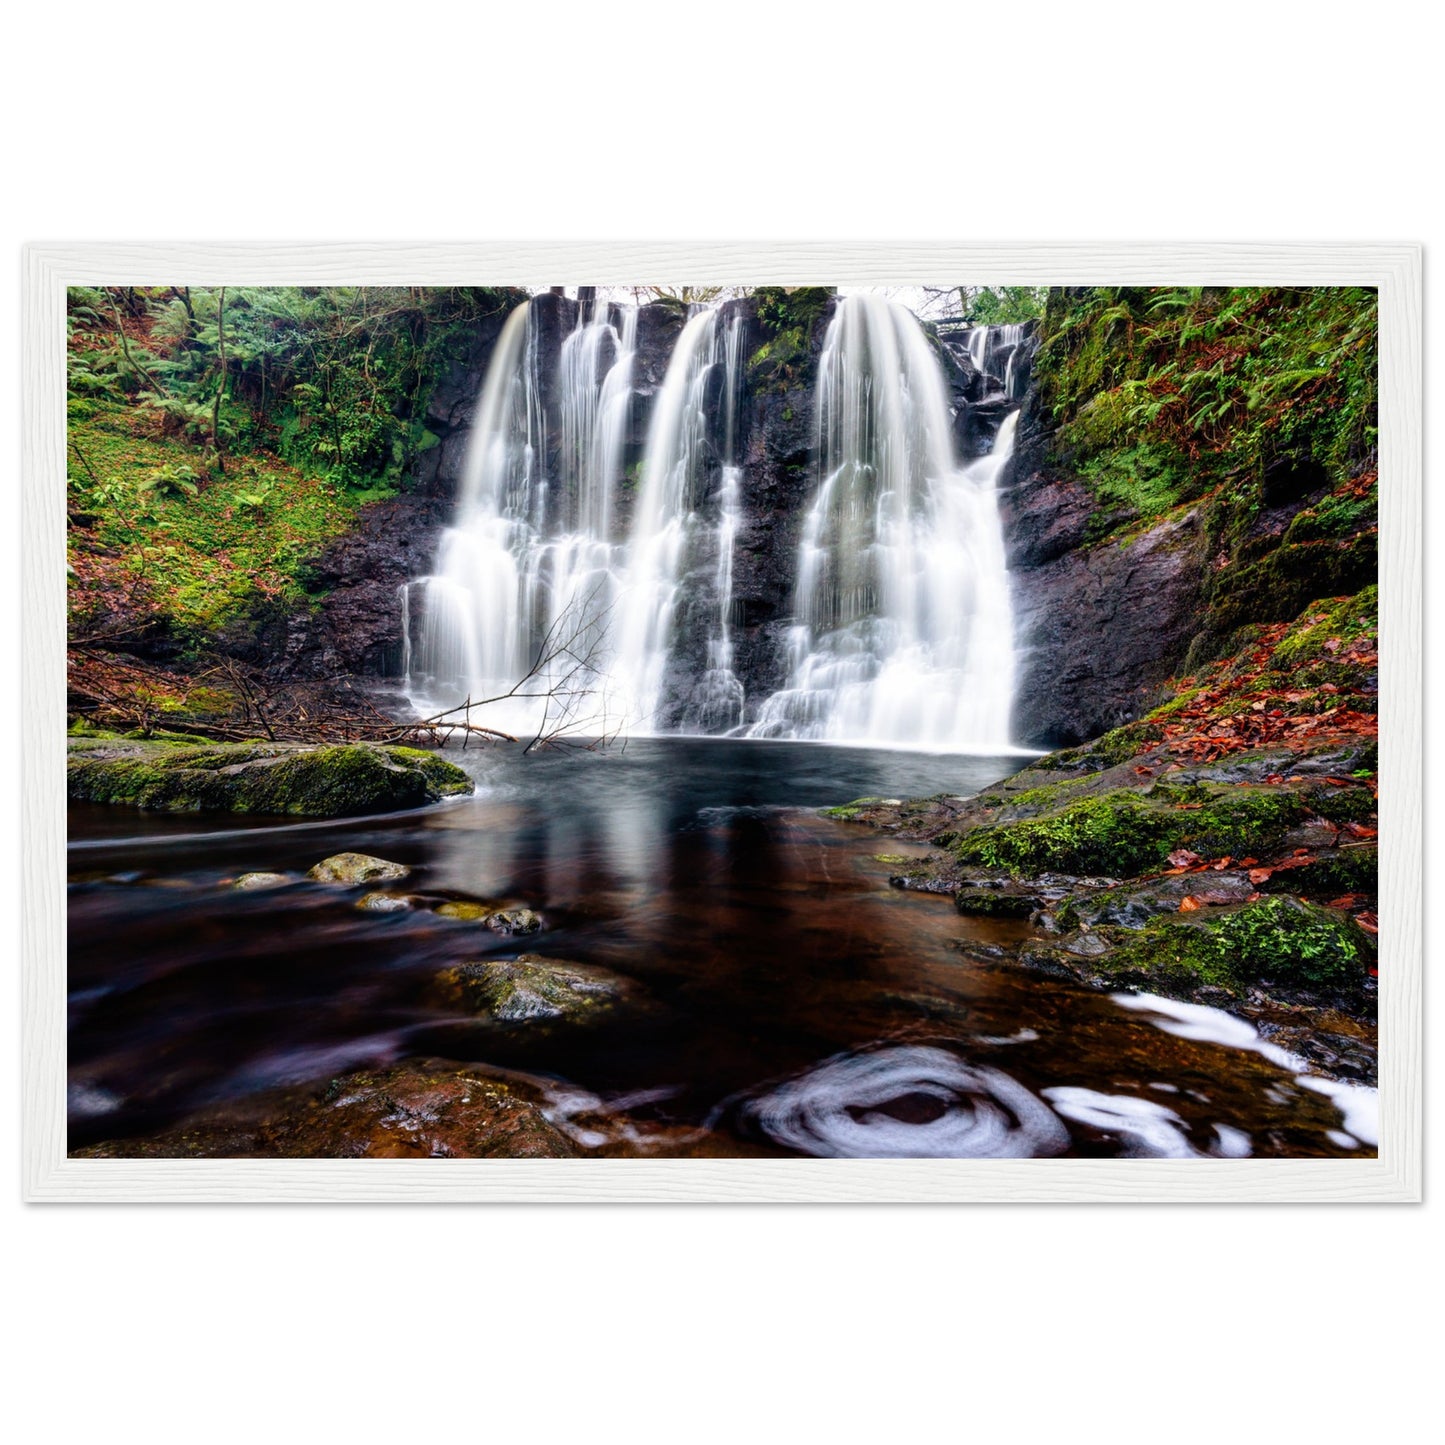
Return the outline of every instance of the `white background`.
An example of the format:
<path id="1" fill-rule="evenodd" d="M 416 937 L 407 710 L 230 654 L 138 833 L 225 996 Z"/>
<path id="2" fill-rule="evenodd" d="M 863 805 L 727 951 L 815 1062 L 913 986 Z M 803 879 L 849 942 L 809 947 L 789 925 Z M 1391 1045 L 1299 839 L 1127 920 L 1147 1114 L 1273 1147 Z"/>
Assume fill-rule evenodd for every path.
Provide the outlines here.
<path id="1" fill-rule="evenodd" d="M 7 266 L 0 382 L 12 478 L 18 459 L 18 249 L 23 240 L 580 238 L 1315 239 L 1442 242 L 1438 54 L 1423 7 L 1400 4 L 914 4 L 521 5 L 83 4 L 11 11 L 3 67 Z M 4 1417 L 22 1441 L 182 1442 L 424 1440 L 447 1425 L 490 1440 L 721 1440 L 1240 1441 L 1309 1438 L 1415 1441 L 1439 1429 L 1440 1215 L 1438 1207 L 525 1209 L 34 1207 L 18 1204 L 18 1106 L 4 1108 Z M 4 629 L 7 751 L 18 705 L 15 621 Z M 0 1039 L 16 1050 L 18 983 L 10 976 Z M 1440 337 L 1441 305 L 1427 259 L 1428 354 Z M 0 579 L 18 619 L 14 525 Z M 1439 1038 L 1440 987 L 1427 986 L 1431 1033 Z M 15 769 L 5 769 L 6 818 L 15 817 Z M 1441 1136 L 1429 1090 L 1427 1158 Z M 1433 506 L 1429 556 L 1443 556 Z"/>

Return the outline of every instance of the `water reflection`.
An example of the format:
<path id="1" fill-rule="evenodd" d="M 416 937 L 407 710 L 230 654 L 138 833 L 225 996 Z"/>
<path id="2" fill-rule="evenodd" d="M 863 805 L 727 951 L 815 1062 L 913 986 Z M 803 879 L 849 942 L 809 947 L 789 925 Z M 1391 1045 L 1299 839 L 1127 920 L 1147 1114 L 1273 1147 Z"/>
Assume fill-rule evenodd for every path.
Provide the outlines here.
<path id="1" fill-rule="evenodd" d="M 351 1068 L 430 1056 L 542 1078 L 584 1148 L 595 1133 L 620 1149 L 691 1147 L 801 1153 L 984 1157 L 1138 1152 L 1143 1128 L 1155 1150 L 1182 1139 L 1194 1152 L 1345 1155 L 1370 1147 L 1367 1102 L 1352 1092 L 1319 1093 L 1236 1019 L 1161 1001 L 1119 999 L 964 959 L 955 943 L 1023 938 L 1024 922 L 960 919 L 947 898 L 898 893 L 875 855 L 918 846 L 820 818 L 813 809 L 863 794 L 898 796 L 977 792 L 1018 763 L 800 745 L 658 739 L 635 742 L 619 753 L 522 756 L 507 748 L 462 755 L 478 782 L 477 797 L 408 817 L 250 831 L 80 808 L 72 810 L 73 837 L 106 833 L 109 845 L 76 850 L 70 904 L 72 1145 L 157 1130 L 222 1100 Z M 471 1014 L 437 991 L 438 973 L 463 961 L 526 952 L 608 968 L 629 980 L 625 1003 L 593 1025 L 536 1027 Z M 320 858 L 343 849 L 371 853 L 412 868 L 397 888 L 422 900 L 408 912 L 358 911 L 357 891 L 298 880 Z M 438 915 L 429 905 L 455 897 L 529 906 L 543 914 L 544 930 L 521 940 Z M 294 874 L 296 883 L 239 891 L 229 881 L 253 869 Z M 1120 1100 L 1154 1102 L 1165 1089 L 1177 1122 Z M 131 818 L 132 841 L 114 841 L 120 817 Z"/>

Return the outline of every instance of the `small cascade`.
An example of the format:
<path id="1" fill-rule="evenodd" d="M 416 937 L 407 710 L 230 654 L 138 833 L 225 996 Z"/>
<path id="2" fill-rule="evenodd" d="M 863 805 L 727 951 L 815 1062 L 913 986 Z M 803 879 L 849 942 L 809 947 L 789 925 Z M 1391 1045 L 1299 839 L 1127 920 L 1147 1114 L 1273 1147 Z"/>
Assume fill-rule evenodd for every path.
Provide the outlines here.
<path id="1" fill-rule="evenodd" d="M 766 701 L 748 735 L 971 750 L 1007 747 L 1014 667 L 1012 613 L 995 483 L 1011 452 L 1016 414 L 1006 418 L 990 454 L 960 469 L 953 454 L 950 416 L 941 368 L 918 322 L 905 308 L 868 294 L 843 299 L 827 332 L 818 382 L 819 491 L 805 520 L 798 562 L 789 684 Z"/>
<path id="2" fill-rule="evenodd" d="M 1026 382 L 1026 368 L 1020 364 L 1029 328 L 1024 322 L 998 325 L 980 325 L 963 334 L 962 344 L 976 370 L 1001 383 L 1004 397 L 1012 401 L 1021 401 Z"/>
<path id="3" fill-rule="evenodd" d="M 456 521 L 443 536 L 435 573 L 412 584 L 425 594 L 419 641 L 412 643 L 410 588 L 403 602 L 409 689 L 428 706 L 512 695 L 489 709 L 489 724 L 518 732 L 536 726 L 548 707 L 547 695 L 565 676 L 574 699 L 606 677 L 607 619 L 618 592 L 619 548 L 610 537 L 611 500 L 620 473 L 630 400 L 636 309 L 599 305 L 590 316 L 580 307 L 576 328 L 562 343 L 558 397 L 561 436 L 555 477 L 548 474 L 549 436 L 537 336 L 530 305 L 524 303 L 508 319 L 492 358 L 479 400 L 463 472 Z M 538 659 L 564 639 L 565 654 L 537 670 Z"/>

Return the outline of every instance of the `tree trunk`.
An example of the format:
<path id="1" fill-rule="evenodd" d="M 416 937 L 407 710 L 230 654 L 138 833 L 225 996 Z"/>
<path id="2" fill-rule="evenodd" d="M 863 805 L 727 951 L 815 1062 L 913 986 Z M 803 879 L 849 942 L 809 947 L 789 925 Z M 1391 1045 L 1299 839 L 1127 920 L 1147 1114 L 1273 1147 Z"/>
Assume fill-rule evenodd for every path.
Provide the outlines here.
<path id="1" fill-rule="evenodd" d="M 224 336 L 224 304 L 226 287 L 219 288 L 218 300 L 217 332 L 220 372 L 212 413 L 211 440 L 217 469 L 223 476 L 225 471 L 219 443 L 219 414 L 227 377 L 227 367 Z"/>

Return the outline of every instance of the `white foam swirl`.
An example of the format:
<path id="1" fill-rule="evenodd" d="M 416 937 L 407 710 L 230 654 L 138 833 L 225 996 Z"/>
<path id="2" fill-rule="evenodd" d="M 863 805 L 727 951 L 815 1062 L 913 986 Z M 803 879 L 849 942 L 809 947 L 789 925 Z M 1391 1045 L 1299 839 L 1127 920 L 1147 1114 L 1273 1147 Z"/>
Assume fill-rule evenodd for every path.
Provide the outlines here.
<path id="1" fill-rule="evenodd" d="M 1010 1077 L 992 1068 L 970 1065 L 941 1047 L 897 1046 L 836 1056 L 744 1106 L 741 1113 L 777 1143 L 815 1157 L 1022 1158 L 1061 1153 L 1069 1145 L 1068 1131 L 1047 1105 Z"/>

